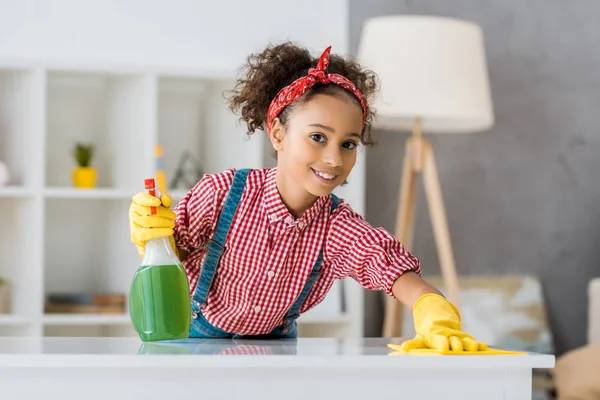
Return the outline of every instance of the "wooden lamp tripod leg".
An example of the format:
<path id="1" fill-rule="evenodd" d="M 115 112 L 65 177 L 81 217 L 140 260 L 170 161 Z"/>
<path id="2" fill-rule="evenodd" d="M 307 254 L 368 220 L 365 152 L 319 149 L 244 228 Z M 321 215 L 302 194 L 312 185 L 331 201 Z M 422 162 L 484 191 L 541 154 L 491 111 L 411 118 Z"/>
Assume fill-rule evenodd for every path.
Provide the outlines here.
<path id="1" fill-rule="evenodd" d="M 433 152 L 431 144 L 427 142 L 424 146 L 424 164 L 423 173 L 424 187 L 429 207 L 429 213 L 437 249 L 438 257 L 441 269 L 442 277 L 449 299 L 460 311 L 459 286 L 450 237 L 439 179 Z"/>
<path id="2" fill-rule="evenodd" d="M 416 204 L 417 176 L 418 172 L 415 167 L 420 163 L 415 162 L 415 158 L 420 157 L 419 151 L 421 147 L 417 146 L 414 137 L 407 140 L 405 147 L 405 153 L 399 195 L 399 205 L 397 211 L 395 236 L 403 243 L 407 250 L 411 249 L 413 236 Z M 383 337 L 392 337 L 397 336 L 402 333 L 403 306 L 400 302 L 388 296 L 386 302 L 383 330 Z"/>
<path id="3" fill-rule="evenodd" d="M 431 221 L 444 283 L 449 298 L 459 310 L 459 287 L 445 211 L 441 189 L 432 147 L 430 142 L 421 138 L 420 131 L 420 120 L 416 119 L 415 124 L 414 135 L 406 143 L 396 223 L 396 236 L 404 245 L 407 250 L 411 252 L 414 230 L 414 223 L 416 204 L 416 191 L 417 175 L 423 173 L 424 187 L 429 207 L 429 213 Z M 387 338 L 396 337 L 402 335 L 403 306 L 400 302 L 388 297 L 386 303 L 382 336 Z"/>

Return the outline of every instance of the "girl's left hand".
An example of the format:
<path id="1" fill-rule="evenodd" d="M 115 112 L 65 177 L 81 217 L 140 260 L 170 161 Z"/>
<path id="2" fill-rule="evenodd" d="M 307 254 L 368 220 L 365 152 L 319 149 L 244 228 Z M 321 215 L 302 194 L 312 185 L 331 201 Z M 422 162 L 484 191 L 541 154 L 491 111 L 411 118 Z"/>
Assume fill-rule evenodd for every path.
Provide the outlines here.
<path id="1" fill-rule="evenodd" d="M 442 296 L 431 293 L 422 296 L 418 299 L 413 308 L 413 315 L 415 328 L 417 333 L 415 337 L 404 342 L 400 347 L 401 353 L 408 353 L 413 350 L 424 349 L 432 349 L 443 353 L 446 352 L 458 353 L 466 351 L 469 352 L 475 352 L 484 351 L 488 348 L 487 344 L 479 342 L 470 335 L 461 330 L 461 318 L 459 313 L 455 306 Z"/>

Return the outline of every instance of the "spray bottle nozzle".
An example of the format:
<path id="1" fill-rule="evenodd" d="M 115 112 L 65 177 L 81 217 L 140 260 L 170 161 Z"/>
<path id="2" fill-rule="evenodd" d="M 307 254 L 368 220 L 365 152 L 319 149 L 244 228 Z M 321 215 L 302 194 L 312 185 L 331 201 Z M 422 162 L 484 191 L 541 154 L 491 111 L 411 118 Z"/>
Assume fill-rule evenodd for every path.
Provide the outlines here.
<path id="1" fill-rule="evenodd" d="M 157 195 L 155 187 L 155 182 L 154 178 L 148 178 L 150 179 L 145 179 L 144 182 L 145 188 L 150 195 L 155 196 Z M 155 205 L 150 207 L 151 211 L 151 215 L 155 215 L 156 213 L 156 209 Z"/>
<path id="2" fill-rule="evenodd" d="M 153 178 L 149 178 L 144 180 L 145 189 L 155 189 L 155 181 Z"/>

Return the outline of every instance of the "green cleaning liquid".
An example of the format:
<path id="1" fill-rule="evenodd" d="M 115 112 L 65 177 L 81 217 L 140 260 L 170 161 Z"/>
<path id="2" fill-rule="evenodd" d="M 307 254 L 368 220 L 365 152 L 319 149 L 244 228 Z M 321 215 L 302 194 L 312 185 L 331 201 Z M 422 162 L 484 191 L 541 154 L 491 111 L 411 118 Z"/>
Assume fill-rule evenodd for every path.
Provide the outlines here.
<path id="1" fill-rule="evenodd" d="M 187 275 L 168 237 L 161 237 L 150 240 L 146 243 L 144 257 L 141 265 L 134 275 L 130 286 L 129 303 L 130 318 L 134 328 L 143 342 L 148 342 L 183 339 L 189 336 L 191 321 L 191 299 Z M 147 179 L 144 184 L 150 194 L 156 196 L 155 184 L 154 179 Z M 151 213 L 155 213 L 156 209 L 151 209 Z"/>
<path id="2" fill-rule="evenodd" d="M 174 264 L 172 265 L 156 265 L 142 266 L 136 271 L 131 285 L 129 310 L 134 327 L 143 341 L 150 342 L 164 340 L 174 340 L 188 338 L 191 320 L 191 307 L 188 282 L 185 272 L 180 265 Z"/>

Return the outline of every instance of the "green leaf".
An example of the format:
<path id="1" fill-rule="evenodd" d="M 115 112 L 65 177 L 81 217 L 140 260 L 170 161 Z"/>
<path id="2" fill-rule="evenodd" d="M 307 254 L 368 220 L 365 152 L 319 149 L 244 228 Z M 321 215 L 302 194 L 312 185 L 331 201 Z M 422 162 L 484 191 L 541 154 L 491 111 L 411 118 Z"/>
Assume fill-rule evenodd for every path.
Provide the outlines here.
<path id="1" fill-rule="evenodd" d="M 91 163 L 91 160 L 94 154 L 94 144 L 87 144 L 79 142 L 75 144 L 74 152 L 74 156 L 77 163 L 80 167 L 89 167 Z"/>

